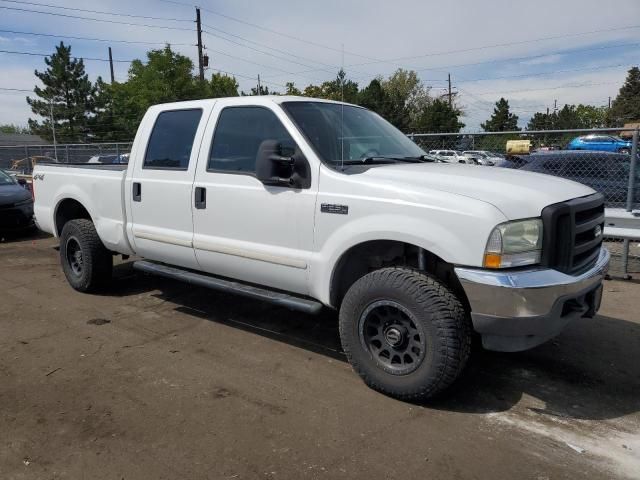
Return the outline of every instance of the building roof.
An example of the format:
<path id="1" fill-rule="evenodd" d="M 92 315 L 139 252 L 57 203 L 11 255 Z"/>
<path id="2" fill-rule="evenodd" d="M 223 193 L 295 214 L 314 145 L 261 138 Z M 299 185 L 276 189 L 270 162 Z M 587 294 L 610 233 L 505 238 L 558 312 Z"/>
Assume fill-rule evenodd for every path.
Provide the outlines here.
<path id="1" fill-rule="evenodd" d="M 28 134 L 6 133 L 0 133 L 0 146 L 32 145 L 36 145 L 49 144 L 50 142 L 45 140 L 37 135 Z"/>

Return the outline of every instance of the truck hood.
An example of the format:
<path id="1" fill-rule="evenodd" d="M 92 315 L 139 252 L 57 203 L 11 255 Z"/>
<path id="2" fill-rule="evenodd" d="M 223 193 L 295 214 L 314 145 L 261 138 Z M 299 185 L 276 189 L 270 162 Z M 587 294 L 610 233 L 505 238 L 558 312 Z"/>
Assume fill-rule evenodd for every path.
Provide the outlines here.
<path id="1" fill-rule="evenodd" d="M 576 182 L 548 175 L 509 169 L 458 164 L 425 163 L 423 164 L 396 164 L 370 168 L 360 174 L 369 181 L 375 182 L 394 187 L 401 191 L 426 189 L 435 190 L 468 197 L 494 205 L 510 220 L 515 219 L 540 216 L 542 209 L 549 205 L 575 198 L 586 196 L 595 193 L 591 188 Z"/>

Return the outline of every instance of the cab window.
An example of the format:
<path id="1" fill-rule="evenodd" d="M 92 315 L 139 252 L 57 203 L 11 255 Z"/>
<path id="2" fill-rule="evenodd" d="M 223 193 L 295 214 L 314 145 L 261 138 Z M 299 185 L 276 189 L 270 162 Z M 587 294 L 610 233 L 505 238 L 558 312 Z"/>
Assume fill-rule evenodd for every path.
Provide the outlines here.
<path id="1" fill-rule="evenodd" d="M 229 107 L 222 109 L 216 126 L 208 163 L 208 170 L 232 173 L 244 173 L 251 174 L 255 173 L 256 157 L 262 142 L 270 140 L 276 140 L 286 149 L 295 149 L 295 143 L 284 126 L 272 111 L 263 107 Z"/>
<path id="2" fill-rule="evenodd" d="M 164 169 L 187 170 L 196 133 L 202 114 L 202 109 L 187 109 L 181 110 L 165 111 L 159 114 L 155 122 L 146 151 L 143 168 L 150 169 Z"/>

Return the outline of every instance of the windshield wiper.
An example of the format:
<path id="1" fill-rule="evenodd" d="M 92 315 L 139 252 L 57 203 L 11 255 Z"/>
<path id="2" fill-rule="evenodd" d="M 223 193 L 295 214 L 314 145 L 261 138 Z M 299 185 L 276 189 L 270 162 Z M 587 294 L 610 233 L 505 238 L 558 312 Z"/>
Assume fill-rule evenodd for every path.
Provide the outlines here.
<path id="1" fill-rule="evenodd" d="M 418 163 L 423 161 L 418 157 L 407 157 L 385 156 L 370 156 L 358 161 L 354 161 L 355 164 L 360 163 L 391 163 L 395 162 Z"/>

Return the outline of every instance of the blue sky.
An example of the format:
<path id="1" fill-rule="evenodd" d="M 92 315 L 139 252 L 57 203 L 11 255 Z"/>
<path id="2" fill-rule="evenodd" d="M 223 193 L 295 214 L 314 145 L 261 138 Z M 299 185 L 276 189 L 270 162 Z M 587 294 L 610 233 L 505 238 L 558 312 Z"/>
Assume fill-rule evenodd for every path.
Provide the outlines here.
<path id="1" fill-rule="evenodd" d="M 447 73 L 451 73 L 453 86 L 459 93 L 458 102 L 465 112 L 466 130 L 474 131 L 491 113 L 493 104 L 501 95 L 509 100 L 523 127 L 533 112 L 569 103 L 606 104 L 609 96 L 615 97 L 629 67 L 640 64 L 640 1 L 622 0 L 605 5 L 600 0 L 539 0 L 535 2 L 449 0 L 445 3 L 420 0 L 295 2 L 290 0 L 251 1 L 247 0 L 221 1 L 204 0 L 200 2 L 205 33 L 204 41 L 212 68 L 237 74 L 240 86 L 246 90 L 255 85 L 258 73 L 268 86 L 278 91 L 289 80 L 301 87 L 333 78 L 343 62 L 349 76 L 363 85 L 377 75 L 386 76 L 400 67 L 415 69 L 434 97 L 445 92 Z M 194 8 L 190 0 L 95 1 L 46 0 L 16 1 L 0 0 L 0 43 L 0 50 L 50 54 L 60 39 L 72 45 L 74 56 L 107 59 L 107 47 L 111 45 L 115 60 L 116 80 L 126 80 L 129 59 L 143 58 L 148 48 L 160 48 L 165 41 L 196 62 Z M 32 89 L 36 82 L 34 69 L 44 69 L 43 57 L 0 53 L 0 88 Z M 31 113 L 22 92 L 0 91 L 0 123 L 25 124 Z M 85 60 L 90 78 L 109 77 L 108 62 Z M 52 5 L 89 10 L 152 17 L 145 19 L 53 8 Z M 32 10 L 146 25 L 130 25 L 36 13 Z M 63 36 L 101 38 L 109 42 L 69 39 Z M 34 36 L 26 32 L 60 35 L 56 37 Z"/>

